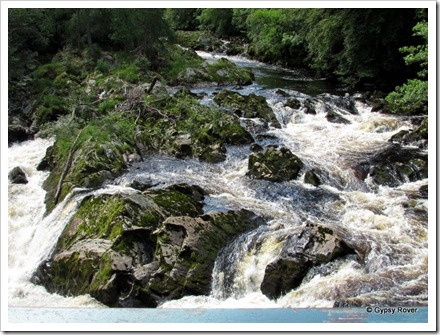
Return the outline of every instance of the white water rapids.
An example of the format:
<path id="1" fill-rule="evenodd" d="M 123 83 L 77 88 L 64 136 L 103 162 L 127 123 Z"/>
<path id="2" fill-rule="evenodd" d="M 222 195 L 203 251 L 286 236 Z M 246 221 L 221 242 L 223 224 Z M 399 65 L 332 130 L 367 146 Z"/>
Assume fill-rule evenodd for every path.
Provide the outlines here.
<path id="1" fill-rule="evenodd" d="M 205 200 L 205 212 L 244 208 L 271 219 L 267 225 L 238 238 L 220 254 L 213 272 L 213 288 L 210 296 L 188 297 L 164 303 L 161 308 L 209 308 L 332 307 L 336 300 L 351 297 L 427 305 L 428 270 L 428 229 L 427 214 L 428 200 L 413 197 L 420 187 L 428 183 L 428 179 L 403 184 L 397 187 L 374 186 L 368 178 L 364 181 L 358 180 L 352 167 L 367 155 L 385 147 L 389 138 L 400 130 L 409 128 L 410 124 L 401 118 L 371 112 L 371 107 L 361 102 L 356 103 L 358 115 L 344 114 L 351 124 L 330 123 L 326 120 L 324 101 L 319 101 L 316 115 L 308 114 L 301 110 L 296 111 L 284 106 L 284 102 L 275 89 L 252 85 L 239 92 L 245 94 L 253 92 L 265 96 L 283 126 L 279 129 L 270 128 L 261 144 L 279 144 L 287 147 L 304 162 L 308 168 L 318 168 L 326 172 L 322 186 L 316 187 L 303 183 L 303 176 L 294 181 L 278 183 L 249 179 L 246 175 L 250 147 L 229 147 L 227 161 L 216 164 L 207 164 L 192 159 L 182 160 L 161 156 L 151 157 L 134 165 L 129 172 L 95 192 L 132 192 L 127 185 L 135 178 L 151 179 L 156 188 L 182 182 L 199 185 L 210 194 Z M 65 297 L 47 293 L 44 288 L 30 283 L 30 278 L 41 261 L 48 257 L 69 218 L 74 212 L 79 201 L 87 191 L 79 192 L 60 203 L 48 217 L 44 217 L 44 192 L 41 185 L 49 173 L 36 171 L 36 166 L 44 156 L 50 141 L 38 139 L 9 147 L 8 152 L 8 171 L 18 165 L 26 172 L 29 182 L 25 185 L 8 185 L 8 264 L 9 306 L 50 307 L 105 307 L 91 297 Z M 280 251 L 283 239 L 297 227 L 307 222 L 317 223 L 339 230 L 349 242 L 367 244 L 369 248 L 363 263 L 350 256 L 313 268 L 307 275 L 300 286 L 273 302 L 259 291 L 266 267 Z M 282 88 L 301 101 L 309 96 L 294 90 Z M 406 210 L 408 201 L 420 212 Z M 210 90 L 206 99 L 209 104 L 214 90 Z"/>

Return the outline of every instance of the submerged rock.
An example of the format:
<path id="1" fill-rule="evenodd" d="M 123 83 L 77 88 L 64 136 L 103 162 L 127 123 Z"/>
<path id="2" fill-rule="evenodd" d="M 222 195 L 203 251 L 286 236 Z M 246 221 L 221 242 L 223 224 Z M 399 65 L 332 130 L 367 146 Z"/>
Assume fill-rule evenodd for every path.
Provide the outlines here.
<path id="1" fill-rule="evenodd" d="M 19 167 L 15 167 L 9 172 L 8 177 L 11 183 L 16 184 L 27 184 L 28 182 L 25 172 Z"/>
<path id="2" fill-rule="evenodd" d="M 261 179 L 277 182 L 288 181 L 297 178 L 301 169 L 302 169 L 304 165 L 302 161 L 288 149 L 284 147 L 280 148 L 277 148 L 270 146 L 264 153 L 260 152 L 254 152 L 249 156 L 248 169 L 246 175 L 252 178 Z"/>
<path id="3" fill-rule="evenodd" d="M 313 224 L 309 224 L 299 229 L 297 233 L 289 236 L 278 257 L 266 266 L 264 278 L 260 286 L 262 293 L 271 299 L 275 299 L 300 285 L 307 273 L 313 266 L 329 262 L 339 257 L 354 253 L 354 250 L 348 247 L 346 243 L 332 230 L 326 227 Z"/>

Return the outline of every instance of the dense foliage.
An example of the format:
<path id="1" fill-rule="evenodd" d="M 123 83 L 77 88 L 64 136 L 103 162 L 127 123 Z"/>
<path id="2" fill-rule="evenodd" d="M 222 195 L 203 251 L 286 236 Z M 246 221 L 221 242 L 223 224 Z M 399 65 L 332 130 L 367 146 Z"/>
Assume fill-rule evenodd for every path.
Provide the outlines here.
<path id="1" fill-rule="evenodd" d="M 419 68 L 416 79 L 411 79 L 401 86 L 398 86 L 394 92 L 390 93 L 387 97 L 387 101 L 393 111 L 405 114 L 423 114 L 427 113 L 428 93 L 428 47 L 427 43 L 428 39 L 428 26 L 427 22 L 420 22 L 413 28 L 415 36 L 420 36 L 422 39 L 422 43 L 415 46 L 407 46 L 400 49 L 401 52 L 407 54 L 404 58 L 406 65 L 418 64 Z"/>
<path id="2" fill-rule="evenodd" d="M 164 42 L 174 40 L 176 30 L 197 30 L 198 42 L 187 43 L 191 47 L 204 45 L 213 34 L 220 38 L 233 38 L 247 39 L 248 45 L 244 50 L 242 46 L 233 51 L 245 52 L 250 56 L 265 62 L 276 63 L 290 67 L 304 67 L 317 71 L 320 75 L 344 81 L 353 87 L 361 88 L 368 84 L 389 92 L 397 87 L 387 100 L 394 110 L 400 109 L 402 113 L 426 112 L 427 70 L 427 9 L 370 8 L 362 9 L 312 8 L 254 9 L 237 8 L 117 9 L 100 8 L 90 9 L 33 9 L 13 8 L 8 11 L 9 25 L 9 79 L 17 79 L 32 72 L 41 64 L 47 63 L 60 50 L 69 48 L 88 52 L 92 59 L 91 69 L 96 67 L 103 73 L 108 73 L 111 64 L 102 60 L 102 51 L 123 52 L 129 55 L 136 55 L 136 70 L 163 70 L 165 77 L 172 78 L 184 67 L 194 64 L 169 51 Z M 134 68 L 129 63 L 126 72 Z M 202 32 L 207 32 L 208 39 L 203 37 Z"/>

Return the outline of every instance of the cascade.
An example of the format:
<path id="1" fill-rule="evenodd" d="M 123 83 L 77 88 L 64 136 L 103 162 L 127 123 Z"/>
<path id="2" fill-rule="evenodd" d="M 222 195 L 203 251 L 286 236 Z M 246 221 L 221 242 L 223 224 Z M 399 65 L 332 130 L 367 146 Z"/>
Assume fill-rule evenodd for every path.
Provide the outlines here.
<path id="1" fill-rule="evenodd" d="M 8 149 L 9 161 L 8 171 L 19 164 L 29 177 L 29 185 L 8 185 L 9 305 L 14 306 L 94 307 L 103 305 L 88 296 L 69 298 L 47 293 L 42 287 L 30 283 L 32 272 L 50 253 L 60 233 L 82 198 L 89 194 L 133 192 L 128 185 L 136 178 L 149 179 L 159 188 L 178 183 L 197 184 L 207 191 L 204 213 L 244 208 L 271 219 L 267 224 L 237 238 L 221 251 L 214 266 L 212 293 L 208 296 L 190 296 L 164 303 L 160 308 L 211 307 L 333 307 L 336 302 L 352 297 L 365 301 L 379 299 L 406 304 L 427 304 L 427 217 L 414 214 L 406 208 L 406 204 L 421 186 L 427 185 L 428 179 L 404 183 L 396 187 L 374 185 L 369 178 L 361 181 L 353 167 L 389 145 L 387 141 L 394 134 L 411 126 L 404 118 L 371 112 L 370 106 L 360 100 L 355 103 L 356 113 L 349 113 L 338 105 L 339 97 L 328 94 L 310 95 L 310 91 L 327 89 L 321 79 L 302 77 L 301 73 L 280 69 L 237 57 L 230 57 L 235 63 L 252 69 L 256 75 L 256 83 L 237 91 L 243 94 L 254 93 L 265 97 L 282 127 L 268 129 L 259 144 L 263 145 L 272 144 L 287 147 L 309 167 L 321 170 L 321 185 L 316 187 L 304 182 L 304 174 L 297 180 L 275 183 L 246 177 L 249 147 L 229 147 L 226 161 L 216 164 L 209 164 L 191 159 L 182 160 L 158 155 L 143 162 L 134 163 L 130 171 L 98 190 L 77 190 L 56 207 L 49 216 L 44 217 L 44 192 L 41 185 L 48 174 L 35 169 L 51 142 L 39 139 L 15 145 Z M 283 241 L 304 223 L 314 223 L 337 229 L 350 244 L 368 244 L 368 252 L 361 262 L 353 255 L 311 268 L 299 287 L 275 300 L 270 300 L 259 291 L 266 267 L 280 252 Z M 280 88 L 298 101 L 315 100 L 316 110 L 313 115 L 303 109 L 295 110 L 285 105 L 286 99 L 276 92 Z M 345 123 L 331 123 L 325 118 L 329 108 L 337 111 L 349 122 Z M 217 88 L 196 89 L 205 93 L 204 103 L 210 104 Z M 417 199 L 417 207 L 427 213 L 428 199 Z M 204 58 L 213 59 L 215 55 L 200 53 Z M 300 90 L 306 83 L 308 89 Z"/>

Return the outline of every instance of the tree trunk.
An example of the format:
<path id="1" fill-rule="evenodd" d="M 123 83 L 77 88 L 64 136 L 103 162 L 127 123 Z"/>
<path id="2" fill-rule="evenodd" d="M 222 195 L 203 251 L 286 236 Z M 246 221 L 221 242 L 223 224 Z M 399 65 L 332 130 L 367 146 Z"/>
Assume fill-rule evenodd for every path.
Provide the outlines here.
<path id="1" fill-rule="evenodd" d="M 92 44 L 93 46 L 91 33 L 90 26 L 90 9 L 85 9 L 85 21 L 87 40 L 88 46 L 91 51 L 92 48 Z"/>

